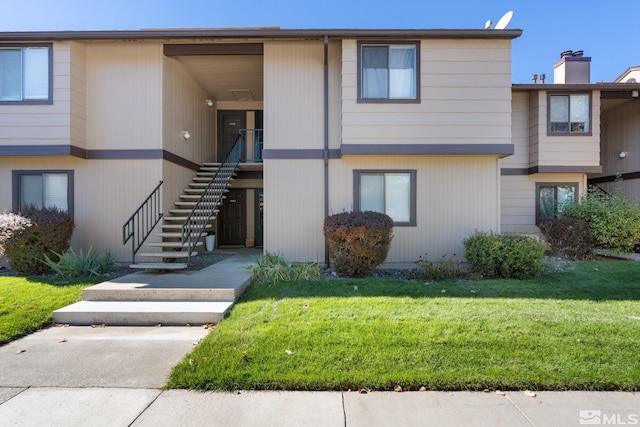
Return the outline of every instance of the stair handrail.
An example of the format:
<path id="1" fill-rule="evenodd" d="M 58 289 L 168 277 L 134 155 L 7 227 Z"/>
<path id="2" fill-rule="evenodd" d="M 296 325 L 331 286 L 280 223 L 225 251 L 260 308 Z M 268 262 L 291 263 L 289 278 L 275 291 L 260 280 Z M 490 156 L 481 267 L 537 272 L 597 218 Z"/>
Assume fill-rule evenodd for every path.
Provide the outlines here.
<path id="1" fill-rule="evenodd" d="M 162 179 L 155 188 L 123 225 L 123 246 L 132 239 L 132 263 L 135 263 L 135 256 L 154 228 L 163 216 L 161 205 L 161 195 L 160 188 L 163 183 Z"/>
<path id="2" fill-rule="evenodd" d="M 210 222 L 215 210 L 222 202 L 224 195 L 224 191 L 227 187 L 228 183 L 241 159 L 242 149 L 244 145 L 244 138 L 242 133 L 240 133 L 229 152 L 198 200 L 190 213 L 182 224 L 182 245 L 188 242 L 187 247 L 188 252 L 187 261 L 188 264 L 197 243 L 201 238 L 205 230 L 205 226 Z M 215 190 L 217 187 L 221 190 L 216 194 Z M 225 179 L 224 174 L 228 174 Z"/>

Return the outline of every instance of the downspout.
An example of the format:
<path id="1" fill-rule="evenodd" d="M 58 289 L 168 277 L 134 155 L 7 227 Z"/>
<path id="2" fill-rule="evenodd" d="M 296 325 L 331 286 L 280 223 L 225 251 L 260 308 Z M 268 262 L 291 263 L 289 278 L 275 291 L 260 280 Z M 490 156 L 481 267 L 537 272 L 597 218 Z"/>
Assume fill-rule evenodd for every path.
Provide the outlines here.
<path id="1" fill-rule="evenodd" d="M 324 213 L 325 218 L 329 216 L 329 134 L 329 124 L 328 120 L 329 112 L 328 66 L 328 35 L 324 35 L 324 40 L 324 118 L 324 146 L 323 150 L 324 170 Z M 330 267 L 329 248 L 326 239 L 325 240 L 325 258 L 326 266 Z"/>

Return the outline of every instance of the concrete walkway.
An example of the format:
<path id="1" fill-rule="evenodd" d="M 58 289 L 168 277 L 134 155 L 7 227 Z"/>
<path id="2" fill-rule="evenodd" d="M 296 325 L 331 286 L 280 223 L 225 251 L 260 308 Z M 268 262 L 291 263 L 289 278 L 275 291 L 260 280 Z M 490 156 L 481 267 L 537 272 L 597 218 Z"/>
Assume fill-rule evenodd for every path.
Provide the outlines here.
<path id="1" fill-rule="evenodd" d="M 334 392 L 263 392 L 243 391 L 232 393 L 161 390 L 171 370 L 209 331 L 202 327 L 60 327 L 46 329 L 0 347 L 0 426 L 282 426 L 328 427 L 385 426 L 525 426 L 640 425 L 640 394 L 621 392 L 540 392 L 531 396 L 522 391 L 492 392 L 375 392 L 360 394 L 356 391 Z M 225 268 L 238 268 L 230 261 Z"/>

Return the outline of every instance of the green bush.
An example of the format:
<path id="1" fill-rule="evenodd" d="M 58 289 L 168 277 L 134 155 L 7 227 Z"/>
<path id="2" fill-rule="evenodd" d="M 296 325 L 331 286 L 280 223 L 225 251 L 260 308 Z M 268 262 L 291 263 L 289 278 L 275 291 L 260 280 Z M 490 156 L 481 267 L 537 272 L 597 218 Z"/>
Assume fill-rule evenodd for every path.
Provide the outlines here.
<path id="1" fill-rule="evenodd" d="M 386 258 L 391 244 L 393 221 L 387 214 L 369 211 L 364 212 L 344 212 L 327 217 L 324 222 L 324 234 L 329 248 L 330 256 L 334 263 L 335 270 L 338 274 L 350 277 L 363 277 L 371 274 Z"/>
<path id="2" fill-rule="evenodd" d="M 616 251 L 632 252 L 635 244 L 640 240 L 640 205 L 636 202 L 616 194 L 606 194 L 595 188 L 590 188 L 579 203 L 567 205 L 563 210 L 563 217 L 573 217 L 585 220 L 588 223 L 596 246 Z"/>
<path id="3" fill-rule="evenodd" d="M 55 253 L 58 258 L 58 262 L 52 261 L 48 255 L 44 254 L 45 262 L 60 278 L 67 279 L 76 277 L 93 276 L 100 276 L 111 271 L 113 268 L 115 260 L 108 250 L 102 257 L 96 256 L 92 252 L 92 247 L 90 247 L 85 256 L 81 248 L 78 254 L 71 250 L 62 254 Z"/>
<path id="4" fill-rule="evenodd" d="M 456 261 L 454 257 L 448 258 L 443 257 L 439 262 L 433 262 L 420 256 L 418 261 L 416 263 L 419 268 L 411 270 L 409 274 L 411 278 L 426 281 L 440 281 L 464 277 L 466 273 L 465 269 Z"/>
<path id="5" fill-rule="evenodd" d="M 562 218 L 542 221 L 538 226 L 547 237 L 552 250 L 557 255 L 572 259 L 585 259 L 591 256 L 594 247 L 594 243 L 588 223 L 581 219 L 570 217 L 564 217 Z"/>
<path id="6" fill-rule="evenodd" d="M 45 262 L 45 255 L 51 257 L 68 249 L 74 226 L 72 217 L 67 213 L 54 208 L 42 208 L 28 207 L 16 215 L 28 220 L 32 225 L 17 228 L 10 232 L 11 236 L 4 242 L 4 253 L 9 260 L 13 270 L 24 275 L 39 275 L 49 272 L 49 267 Z M 23 221 L 18 221 L 22 224 L 27 224 Z"/>
<path id="7" fill-rule="evenodd" d="M 534 277 L 543 272 L 543 265 L 542 261 L 546 246 L 530 236 L 477 232 L 463 241 L 465 248 L 465 257 L 470 264 L 472 272 L 486 278 L 509 278 L 522 279 Z"/>
<path id="8" fill-rule="evenodd" d="M 259 260 L 258 258 L 256 265 L 251 265 L 247 267 L 251 275 L 251 279 L 253 283 L 264 283 L 281 282 L 299 280 L 316 280 L 320 278 L 320 269 L 316 263 L 310 262 L 288 265 L 282 254 L 274 254 L 267 252 Z"/>

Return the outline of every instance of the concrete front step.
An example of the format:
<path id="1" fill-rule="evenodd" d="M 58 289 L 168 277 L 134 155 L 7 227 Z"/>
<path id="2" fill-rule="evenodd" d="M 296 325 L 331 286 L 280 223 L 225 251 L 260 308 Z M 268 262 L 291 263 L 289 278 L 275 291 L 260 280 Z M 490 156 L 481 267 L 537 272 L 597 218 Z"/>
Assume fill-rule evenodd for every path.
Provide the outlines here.
<path id="1" fill-rule="evenodd" d="M 232 306 L 233 302 L 189 301 L 82 301 L 55 311 L 53 317 L 55 323 L 63 324 L 84 325 L 104 324 L 111 325 L 146 326 L 151 326 L 159 324 L 166 325 L 192 325 L 213 324 L 221 321 L 226 313 Z"/>
<path id="2" fill-rule="evenodd" d="M 133 269 L 152 270 L 158 271 L 175 270 L 184 270 L 189 266 L 185 263 L 173 263 L 155 262 L 153 263 L 149 262 L 147 263 L 138 263 L 129 265 L 129 267 Z"/>

